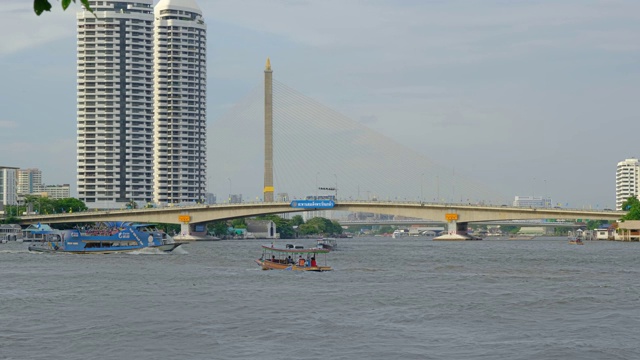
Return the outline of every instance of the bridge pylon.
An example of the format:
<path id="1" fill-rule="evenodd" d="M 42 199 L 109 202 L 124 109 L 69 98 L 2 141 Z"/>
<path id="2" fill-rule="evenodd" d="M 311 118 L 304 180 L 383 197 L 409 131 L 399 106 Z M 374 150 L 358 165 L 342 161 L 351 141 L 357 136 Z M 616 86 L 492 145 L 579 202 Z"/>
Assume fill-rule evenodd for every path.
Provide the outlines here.
<path id="1" fill-rule="evenodd" d="M 273 171 L 273 92 L 272 71 L 269 57 L 267 58 L 264 72 L 265 76 L 264 80 L 265 90 L 264 94 L 265 98 L 264 119 L 265 129 L 264 176 L 263 202 L 274 202 Z"/>

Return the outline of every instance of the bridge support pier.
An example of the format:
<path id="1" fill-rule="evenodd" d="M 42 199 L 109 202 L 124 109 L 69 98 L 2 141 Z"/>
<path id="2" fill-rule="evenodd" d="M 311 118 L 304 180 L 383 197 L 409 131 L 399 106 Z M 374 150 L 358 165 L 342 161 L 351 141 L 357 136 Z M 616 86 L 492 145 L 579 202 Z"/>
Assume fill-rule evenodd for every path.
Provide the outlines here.
<path id="1" fill-rule="evenodd" d="M 181 223 L 181 230 L 179 234 L 173 237 L 175 241 L 206 241 L 221 240 L 215 237 L 207 235 L 207 228 L 205 223 L 196 224 L 188 223 Z"/>
<path id="2" fill-rule="evenodd" d="M 480 240 L 472 236 L 468 235 L 468 222 L 459 222 L 455 220 L 450 220 L 447 225 L 447 233 L 440 236 L 434 238 L 433 240 L 440 241 L 455 241 L 476 240 Z"/>

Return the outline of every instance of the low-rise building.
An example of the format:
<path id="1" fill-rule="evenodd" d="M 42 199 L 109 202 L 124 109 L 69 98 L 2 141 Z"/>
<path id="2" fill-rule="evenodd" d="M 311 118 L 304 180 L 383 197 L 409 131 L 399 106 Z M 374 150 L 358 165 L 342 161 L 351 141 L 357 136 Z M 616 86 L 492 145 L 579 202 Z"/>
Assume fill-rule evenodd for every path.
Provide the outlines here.
<path id="1" fill-rule="evenodd" d="M 277 237 L 276 225 L 273 221 L 269 220 L 246 220 L 247 230 L 246 228 L 247 233 L 251 233 L 255 238 L 272 239 L 276 239 Z"/>
<path id="2" fill-rule="evenodd" d="M 617 223 L 617 227 L 615 239 L 622 241 L 640 241 L 640 220 L 628 220 L 622 221 Z"/>
<path id="3" fill-rule="evenodd" d="M 515 199 L 513 203 L 513 207 L 521 207 L 542 208 L 551 208 L 553 203 L 551 198 L 547 198 L 538 196 L 515 196 Z"/>

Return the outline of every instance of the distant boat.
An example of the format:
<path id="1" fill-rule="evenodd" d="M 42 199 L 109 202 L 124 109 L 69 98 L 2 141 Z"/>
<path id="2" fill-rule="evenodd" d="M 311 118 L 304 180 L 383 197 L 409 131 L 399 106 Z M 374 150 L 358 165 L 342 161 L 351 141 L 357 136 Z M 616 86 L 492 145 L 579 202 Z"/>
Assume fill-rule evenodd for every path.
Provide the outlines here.
<path id="1" fill-rule="evenodd" d="M 409 232 L 404 230 L 396 229 L 392 234 L 392 238 L 395 239 L 406 237 L 410 236 L 409 235 Z"/>
<path id="2" fill-rule="evenodd" d="M 531 235 L 523 235 L 513 234 L 515 235 L 510 235 L 508 239 L 511 240 L 531 240 L 535 238 L 537 236 Z"/>
<path id="3" fill-rule="evenodd" d="M 157 229 L 151 224 L 141 224 L 125 222 L 105 222 L 91 228 L 67 230 L 50 230 L 43 234 L 42 243 L 29 246 L 29 250 L 35 252 L 90 254 L 102 254 L 128 252 L 149 248 L 156 249 L 166 252 L 171 252 L 183 244 L 175 241 L 165 233 Z"/>
<path id="4" fill-rule="evenodd" d="M 580 236 L 569 236 L 569 244 L 572 245 L 584 245 L 584 244 Z"/>
<path id="5" fill-rule="evenodd" d="M 331 250 L 316 248 L 305 248 L 300 245 L 287 244 L 284 248 L 271 245 L 262 245 L 263 252 L 261 257 L 254 261 L 265 270 L 281 270 L 304 271 L 311 271 L 318 272 L 331 271 L 332 267 L 326 266 L 326 255 Z M 318 254 L 324 254 L 324 261 L 325 265 L 321 266 L 317 264 L 317 258 Z"/>
<path id="6" fill-rule="evenodd" d="M 337 240 L 334 238 L 323 238 L 317 240 L 317 247 L 322 249 L 326 249 L 332 251 L 337 249 Z"/>

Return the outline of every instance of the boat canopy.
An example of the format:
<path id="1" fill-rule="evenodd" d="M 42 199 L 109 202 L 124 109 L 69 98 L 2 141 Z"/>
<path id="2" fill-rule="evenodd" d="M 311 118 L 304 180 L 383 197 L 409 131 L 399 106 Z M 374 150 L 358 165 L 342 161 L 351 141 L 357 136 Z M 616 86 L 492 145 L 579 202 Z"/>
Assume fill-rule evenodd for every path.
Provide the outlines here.
<path id="1" fill-rule="evenodd" d="M 276 247 L 272 245 L 262 245 L 263 250 L 264 249 L 269 250 L 276 252 L 289 253 L 329 253 L 330 251 L 331 250 L 319 248 L 288 248 Z"/>

